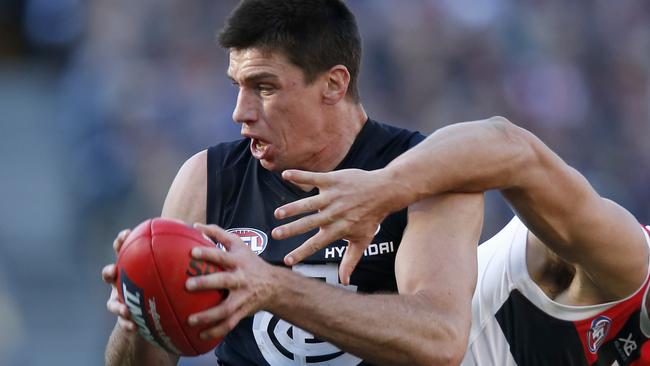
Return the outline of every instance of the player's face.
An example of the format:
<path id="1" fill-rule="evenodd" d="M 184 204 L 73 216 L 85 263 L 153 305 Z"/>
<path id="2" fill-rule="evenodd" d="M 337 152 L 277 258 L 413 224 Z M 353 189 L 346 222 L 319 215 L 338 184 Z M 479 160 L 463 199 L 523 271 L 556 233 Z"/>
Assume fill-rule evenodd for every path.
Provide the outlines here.
<path id="1" fill-rule="evenodd" d="M 327 125 L 323 113 L 322 99 L 323 85 L 320 78 L 309 85 L 305 84 L 302 70 L 288 61 L 284 55 L 274 52 L 265 52 L 252 48 L 240 50 L 231 50 L 228 74 L 239 89 L 236 107 L 233 112 L 233 120 L 241 125 L 241 135 L 251 139 L 250 149 L 254 157 L 259 160 L 264 168 L 274 171 L 280 171 L 291 168 L 311 169 L 320 151 L 326 148 L 333 132 Z"/>

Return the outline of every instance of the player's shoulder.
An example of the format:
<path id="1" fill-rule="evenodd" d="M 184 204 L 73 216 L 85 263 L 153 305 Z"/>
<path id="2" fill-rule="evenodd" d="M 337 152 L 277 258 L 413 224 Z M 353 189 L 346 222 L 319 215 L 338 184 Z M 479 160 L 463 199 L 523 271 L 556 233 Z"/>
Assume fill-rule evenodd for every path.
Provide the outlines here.
<path id="1" fill-rule="evenodd" d="M 185 184 L 190 184 L 193 182 L 202 182 L 206 174 L 207 154 L 207 150 L 203 150 L 198 152 L 186 160 L 182 165 L 177 174 L 176 181 L 181 181 Z"/>
<path id="2" fill-rule="evenodd" d="M 397 140 L 412 144 L 413 145 L 417 144 L 426 137 L 419 132 L 411 130 L 386 123 L 377 121 L 369 118 L 365 127 L 372 134 L 374 138 L 384 138 L 388 140 Z"/>
<path id="3" fill-rule="evenodd" d="M 164 203 L 161 216 L 171 218 L 177 218 L 189 222 L 204 222 L 205 218 L 205 205 L 206 195 L 205 191 L 206 177 L 207 149 L 195 154 L 184 162 L 177 174 L 169 190 Z"/>
<path id="4" fill-rule="evenodd" d="M 207 161 L 207 148 L 196 153 L 185 161 L 180 169 L 193 170 L 199 170 L 204 169 Z"/>
<path id="5" fill-rule="evenodd" d="M 253 158 L 249 148 L 250 141 L 247 139 L 239 139 L 234 141 L 224 142 L 212 146 L 205 150 L 205 157 L 208 167 L 208 171 L 223 170 L 243 164 L 247 163 Z"/>
<path id="6" fill-rule="evenodd" d="M 417 132 L 368 119 L 364 126 L 358 135 L 346 158 L 339 168 L 360 168 L 368 170 L 378 169 L 383 167 L 395 158 L 419 143 L 424 137 Z"/>

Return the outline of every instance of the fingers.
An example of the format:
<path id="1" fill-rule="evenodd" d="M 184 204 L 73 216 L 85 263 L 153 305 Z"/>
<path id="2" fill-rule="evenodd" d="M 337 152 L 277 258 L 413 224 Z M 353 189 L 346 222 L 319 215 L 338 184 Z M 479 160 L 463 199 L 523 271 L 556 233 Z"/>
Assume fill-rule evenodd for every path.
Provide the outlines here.
<path id="1" fill-rule="evenodd" d="M 285 170 L 282 174 L 283 179 L 298 184 L 310 185 L 320 187 L 326 183 L 327 183 L 327 178 L 326 173 L 320 173 L 297 170 L 292 169 L 290 170 Z"/>
<path id="2" fill-rule="evenodd" d="M 135 323 L 131 321 L 121 317 L 118 317 L 118 324 L 124 329 L 130 332 L 132 332 L 136 331 L 136 327 Z"/>
<path id="3" fill-rule="evenodd" d="M 226 249 L 230 251 L 234 247 L 238 245 L 246 246 L 241 239 L 236 235 L 228 232 L 220 227 L 216 225 L 207 225 L 200 223 L 195 223 L 194 227 L 202 232 L 215 241 L 223 245 Z"/>
<path id="4" fill-rule="evenodd" d="M 191 254 L 193 258 L 208 261 L 218 265 L 222 268 L 232 268 L 236 266 L 236 261 L 232 258 L 232 254 L 228 252 L 221 250 L 217 248 L 208 248 L 196 247 L 192 249 Z"/>
<path id="5" fill-rule="evenodd" d="M 211 328 L 203 331 L 200 335 L 201 339 L 219 338 L 224 336 L 233 329 L 234 329 L 241 319 L 248 315 L 251 309 L 250 297 L 242 295 L 242 292 L 230 292 L 225 301 L 214 307 L 201 312 L 190 315 L 187 322 L 191 326 L 195 326 L 213 324 Z"/>
<path id="6" fill-rule="evenodd" d="M 104 282 L 110 284 L 114 284 L 117 278 L 117 273 L 116 266 L 114 263 L 110 263 L 112 264 L 107 265 L 102 268 L 102 278 Z"/>
<path id="7" fill-rule="evenodd" d="M 220 304 L 201 312 L 190 315 L 188 319 L 188 325 L 193 326 L 211 324 L 219 322 L 226 318 L 238 310 L 243 305 L 245 301 L 243 296 L 239 296 L 232 294 L 234 296 L 229 296 Z"/>
<path id="8" fill-rule="evenodd" d="M 230 316 L 217 324 L 217 325 L 200 333 L 200 338 L 205 340 L 224 337 L 227 333 L 234 329 L 241 319 L 248 315 L 247 307 L 243 306 Z"/>
<path id="9" fill-rule="evenodd" d="M 106 305 L 109 312 L 117 316 L 118 316 L 118 324 L 124 329 L 130 332 L 136 331 L 136 324 L 129 319 L 130 315 L 127 306 L 119 301 L 117 290 L 114 285 Z"/>
<path id="10" fill-rule="evenodd" d="M 129 312 L 127 306 L 119 301 L 117 290 L 115 286 L 117 278 L 117 269 L 115 264 L 111 263 L 102 268 L 102 278 L 104 282 L 112 285 L 112 291 L 106 305 L 108 311 L 118 317 L 117 321 L 121 328 L 129 332 L 134 332 L 136 329 L 136 324 L 129 320 Z M 131 229 L 126 229 L 119 232 L 113 243 L 113 249 L 118 254 L 126 238 L 130 233 Z"/>
<path id="11" fill-rule="evenodd" d="M 301 245 L 285 256 L 284 261 L 287 266 L 291 266 L 301 261 L 325 247 L 338 238 L 336 235 L 336 231 L 321 229 L 318 233 L 306 241 Z"/>
<path id="12" fill-rule="evenodd" d="M 232 272 L 221 271 L 213 274 L 194 277 L 189 278 L 186 282 L 186 287 L 189 291 L 210 290 L 220 289 L 235 290 L 245 285 L 245 281 L 243 281 L 240 275 Z"/>
<path id="13" fill-rule="evenodd" d="M 301 199 L 287 204 L 280 207 L 275 210 L 274 215 L 277 219 L 281 219 L 294 216 L 300 214 L 317 211 L 327 206 L 330 202 L 322 191 L 321 194 Z"/>
<path id="14" fill-rule="evenodd" d="M 113 243 L 113 248 L 116 253 L 119 253 L 119 249 L 120 250 L 122 245 L 131 231 L 130 229 L 125 229 L 121 231 L 120 231 Z"/>
<path id="15" fill-rule="evenodd" d="M 286 224 L 273 229 L 272 234 L 273 238 L 279 240 L 305 233 L 312 230 L 332 223 L 332 219 L 328 215 L 321 213 L 310 215 Z"/>
<path id="16" fill-rule="evenodd" d="M 339 267 L 339 276 L 343 285 L 350 285 L 350 280 L 351 274 L 363 255 L 365 248 L 369 245 L 370 239 L 368 242 L 363 244 L 350 242 L 347 247 L 342 259 L 341 263 Z"/>
<path id="17" fill-rule="evenodd" d="M 116 298 L 111 298 L 108 300 L 107 305 L 107 309 L 109 312 L 114 314 L 120 317 L 127 319 L 129 318 L 129 314 L 128 307 L 122 303 Z"/>

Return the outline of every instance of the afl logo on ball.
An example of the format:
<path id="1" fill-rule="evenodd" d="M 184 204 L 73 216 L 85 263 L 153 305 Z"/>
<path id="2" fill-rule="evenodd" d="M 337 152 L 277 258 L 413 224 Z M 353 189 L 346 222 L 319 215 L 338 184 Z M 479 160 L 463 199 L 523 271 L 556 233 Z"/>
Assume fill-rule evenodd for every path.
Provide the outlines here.
<path id="1" fill-rule="evenodd" d="M 587 342 L 590 352 L 595 354 L 599 349 L 604 342 L 609 332 L 611 325 L 611 319 L 606 316 L 601 315 L 594 319 L 591 324 L 591 327 L 588 332 L 587 337 Z"/>
<path id="2" fill-rule="evenodd" d="M 268 241 L 267 235 L 262 231 L 257 229 L 251 228 L 232 228 L 227 230 L 229 232 L 238 235 L 250 248 L 254 253 L 258 255 L 262 253 L 266 248 Z"/>

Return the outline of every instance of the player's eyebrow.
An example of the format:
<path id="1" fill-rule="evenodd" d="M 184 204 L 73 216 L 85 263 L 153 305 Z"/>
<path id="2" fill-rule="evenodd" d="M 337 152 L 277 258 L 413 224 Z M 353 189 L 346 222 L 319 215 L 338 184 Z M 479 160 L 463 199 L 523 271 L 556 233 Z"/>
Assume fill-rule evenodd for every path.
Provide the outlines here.
<path id="1" fill-rule="evenodd" d="M 279 79 L 277 75 L 269 72 L 260 72 L 256 73 L 253 73 L 245 76 L 242 82 L 248 84 L 257 82 L 263 80 L 267 80 L 269 79 L 273 81 L 277 81 Z M 237 82 L 232 76 L 229 72 L 228 76 L 233 82 Z"/>

